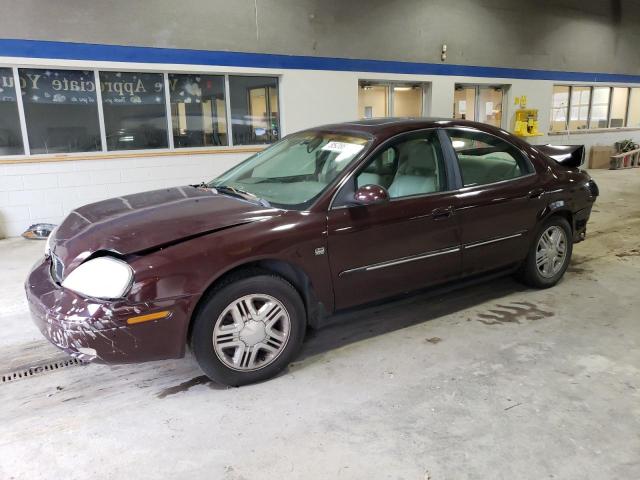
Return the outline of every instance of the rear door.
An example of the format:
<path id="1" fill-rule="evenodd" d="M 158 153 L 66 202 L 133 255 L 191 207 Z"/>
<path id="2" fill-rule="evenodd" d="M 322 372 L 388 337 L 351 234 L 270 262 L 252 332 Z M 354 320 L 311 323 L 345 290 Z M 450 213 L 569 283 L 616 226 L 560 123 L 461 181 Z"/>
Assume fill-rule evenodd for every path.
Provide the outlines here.
<path id="1" fill-rule="evenodd" d="M 462 186 L 455 199 L 455 207 L 461 230 L 462 258 L 462 274 L 469 275 L 500 268 L 519 261 L 526 257 L 532 232 L 536 225 L 538 212 L 543 208 L 542 201 L 543 191 L 538 184 L 538 178 L 532 165 L 524 152 L 514 145 L 500 138 L 473 128 L 446 129 L 457 159 Z"/>
<path id="2" fill-rule="evenodd" d="M 461 263 L 458 227 L 453 208 L 455 193 L 450 188 L 441 146 L 441 140 L 436 128 L 402 137 L 380 149 L 347 184 L 336 198 L 344 201 L 336 200 L 328 214 L 328 249 L 337 308 L 343 308 L 368 302 L 455 278 L 460 275 Z M 358 187 L 367 184 L 376 184 L 388 189 L 390 200 L 382 204 L 353 206 L 348 204 L 348 199 Z"/>

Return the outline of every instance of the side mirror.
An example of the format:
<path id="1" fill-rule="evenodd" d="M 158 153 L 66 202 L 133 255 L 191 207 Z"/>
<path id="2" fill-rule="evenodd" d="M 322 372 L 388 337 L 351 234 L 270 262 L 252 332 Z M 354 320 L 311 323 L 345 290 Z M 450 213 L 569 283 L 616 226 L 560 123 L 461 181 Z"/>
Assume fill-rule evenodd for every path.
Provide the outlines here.
<path id="1" fill-rule="evenodd" d="M 357 189 L 354 195 L 353 201 L 355 205 L 369 205 L 387 202 L 390 198 L 387 190 L 382 186 L 371 184 L 361 186 Z"/>

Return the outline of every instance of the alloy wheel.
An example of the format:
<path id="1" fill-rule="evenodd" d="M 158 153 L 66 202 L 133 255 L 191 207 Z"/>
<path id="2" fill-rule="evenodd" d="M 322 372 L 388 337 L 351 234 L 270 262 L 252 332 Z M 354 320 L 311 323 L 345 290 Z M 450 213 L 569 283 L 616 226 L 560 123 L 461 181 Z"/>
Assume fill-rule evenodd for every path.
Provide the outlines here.
<path id="1" fill-rule="evenodd" d="M 291 320 L 289 314 L 283 304 L 275 298 L 265 294 L 252 294 L 241 297 L 229 304 L 218 318 L 213 329 L 213 344 L 215 352 L 219 359 L 229 368 L 240 371 L 251 371 L 263 368 L 275 361 L 285 348 L 289 339 L 291 328 Z"/>
<path id="2" fill-rule="evenodd" d="M 540 275 L 546 278 L 550 278 L 556 275 L 563 267 L 566 259 L 567 241 L 567 236 L 565 230 L 558 226 L 554 225 L 547 228 L 541 236 L 538 242 L 536 250 L 536 266 Z"/>

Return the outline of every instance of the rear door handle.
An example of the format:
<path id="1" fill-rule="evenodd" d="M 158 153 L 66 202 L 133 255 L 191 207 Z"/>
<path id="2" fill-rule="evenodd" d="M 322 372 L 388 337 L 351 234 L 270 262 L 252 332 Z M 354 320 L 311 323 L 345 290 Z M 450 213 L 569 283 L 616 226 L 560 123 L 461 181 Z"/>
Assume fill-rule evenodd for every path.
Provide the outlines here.
<path id="1" fill-rule="evenodd" d="M 540 198 L 545 192 L 545 190 L 541 188 L 537 188 L 532 190 L 528 193 L 529 198 L 533 199 Z"/>
<path id="2" fill-rule="evenodd" d="M 448 218 L 452 216 L 454 211 L 453 206 L 449 206 L 445 208 L 436 208 L 432 210 L 431 215 L 434 220 L 442 220 Z"/>

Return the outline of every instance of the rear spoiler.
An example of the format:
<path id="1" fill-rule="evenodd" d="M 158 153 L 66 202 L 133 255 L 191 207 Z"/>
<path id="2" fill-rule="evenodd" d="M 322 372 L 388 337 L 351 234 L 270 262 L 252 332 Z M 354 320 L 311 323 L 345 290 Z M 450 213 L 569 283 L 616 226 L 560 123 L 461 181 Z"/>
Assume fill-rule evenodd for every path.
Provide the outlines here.
<path id="1" fill-rule="evenodd" d="M 539 145 L 535 147 L 543 153 L 552 158 L 557 162 L 567 167 L 579 167 L 584 164 L 585 154 L 585 149 L 584 145 L 548 145 Z"/>

